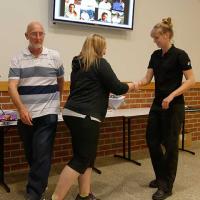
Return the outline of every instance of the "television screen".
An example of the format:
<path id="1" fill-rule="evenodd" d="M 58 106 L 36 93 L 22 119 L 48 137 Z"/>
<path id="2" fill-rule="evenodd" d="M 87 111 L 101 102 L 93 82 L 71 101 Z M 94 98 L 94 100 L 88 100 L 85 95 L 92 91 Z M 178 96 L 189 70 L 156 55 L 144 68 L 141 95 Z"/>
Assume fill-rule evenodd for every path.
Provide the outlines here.
<path id="1" fill-rule="evenodd" d="M 53 21 L 54 23 L 58 22 L 71 23 L 83 24 L 103 26 L 125 29 L 133 29 L 133 24 L 134 8 L 135 0 L 54 0 L 53 9 Z"/>

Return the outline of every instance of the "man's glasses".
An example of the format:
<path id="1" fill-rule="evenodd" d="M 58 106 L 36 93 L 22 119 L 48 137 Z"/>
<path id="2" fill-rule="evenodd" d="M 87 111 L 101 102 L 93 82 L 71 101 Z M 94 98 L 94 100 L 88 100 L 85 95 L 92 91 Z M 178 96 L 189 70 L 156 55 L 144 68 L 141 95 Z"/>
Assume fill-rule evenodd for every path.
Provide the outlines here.
<path id="1" fill-rule="evenodd" d="M 32 32 L 31 31 L 30 36 L 34 38 L 41 37 L 39 38 L 44 37 L 45 33 L 43 32 Z"/>

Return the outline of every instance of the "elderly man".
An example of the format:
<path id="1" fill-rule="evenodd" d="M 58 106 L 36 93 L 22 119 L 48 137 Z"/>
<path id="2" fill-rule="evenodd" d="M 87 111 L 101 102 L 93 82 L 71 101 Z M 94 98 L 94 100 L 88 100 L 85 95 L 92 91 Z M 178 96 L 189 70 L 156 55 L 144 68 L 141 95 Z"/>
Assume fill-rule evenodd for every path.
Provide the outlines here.
<path id="1" fill-rule="evenodd" d="M 25 153 L 30 169 L 28 176 L 28 181 L 26 189 L 27 193 L 27 200 L 40 200 L 47 186 L 51 163 L 52 149 L 56 131 L 58 115 L 60 111 L 60 98 L 62 94 L 64 79 L 63 77 L 64 73 L 63 65 L 58 52 L 47 48 L 43 47 L 43 43 L 45 35 L 44 29 L 41 23 L 35 21 L 28 24 L 25 36 L 29 42 L 28 47 L 21 51 L 19 54 L 12 58 L 9 73 L 9 92 L 13 102 L 17 108 L 19 114 L 18 125 L 18 129 L 24 145 Z"/>

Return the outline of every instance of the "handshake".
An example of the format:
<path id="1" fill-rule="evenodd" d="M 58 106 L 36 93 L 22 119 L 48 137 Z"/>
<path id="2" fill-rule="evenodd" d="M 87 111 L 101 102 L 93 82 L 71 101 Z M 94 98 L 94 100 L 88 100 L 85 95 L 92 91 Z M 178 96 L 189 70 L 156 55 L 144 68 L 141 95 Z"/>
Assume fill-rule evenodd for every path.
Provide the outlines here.
<path id="1" fill-rule="evenodd" d="M 142 85 L 142 82 L 140 81 L 133 81 L 135 82 L 130 82 L 128 83 L 129 89 L 129 91 L 133 91 L 132 90 L 138 91 Z"/>

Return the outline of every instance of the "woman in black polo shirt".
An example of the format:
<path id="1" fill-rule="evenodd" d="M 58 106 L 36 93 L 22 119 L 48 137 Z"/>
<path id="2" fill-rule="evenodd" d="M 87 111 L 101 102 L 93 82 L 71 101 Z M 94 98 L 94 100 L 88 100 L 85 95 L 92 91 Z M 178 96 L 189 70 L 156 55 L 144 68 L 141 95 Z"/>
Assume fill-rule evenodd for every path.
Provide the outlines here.
<path id="1" fill-rule="evenodd" d="M 153 194 L 152 198 L 155 200 L 161 200 L 166 198 L 171 195 L 177 169 L 178 157 L 178 138 L 184 118 L 184 100 L 183 93 L 194 85 L 195 81 L 191 66 L 190 60 L 186 52 L 177 48 L 172 44 L 173 32 L 171 17 L 163 20 L 154 26 L 151 32 L 151 36 L 156 44 L 160 49 L 154 51 L 151 57 L 146 75 L 143 79 L 136 83 L 136 87 L 137 87 L 149 84 L 154 76 L 155 82 L 155 97 L 149 114 L 146 137 L 151 159 L 156 179 L 150 182 L 149 187 L 158 188 L 158 190 Z M 186 80 L 182 85 L 183 74 Z"/>
<path id="2" fill-rule="evenodd" d="M 98 34 L 94 34 L 87 37 L 79 55 L 75 57 L 72 62 L 71 82 L 70 89 L 70 94 L 63 110 L 63 118 L 70 131 L 72 138 L 73 157 L 65 167 L 60 176 L 57 186 L 51 200 L 63 200 L 66 194 L 76 179 L 78 179 L 79 185 L 79 193 L 76 198 L 76 200 L 96 200 L 95 196 L 90 191 L 90 184 L 92 168 L 94 165 L 100 128 L 100 123 L 105 117 L 108 105 L 109 92 L 119 95 L 123 94 L 134 88 L 134 83 L 123 83 L 119 81 L 108 62 L 103 57 L 106 52 L 106 43 L 105 38 Z"/>

